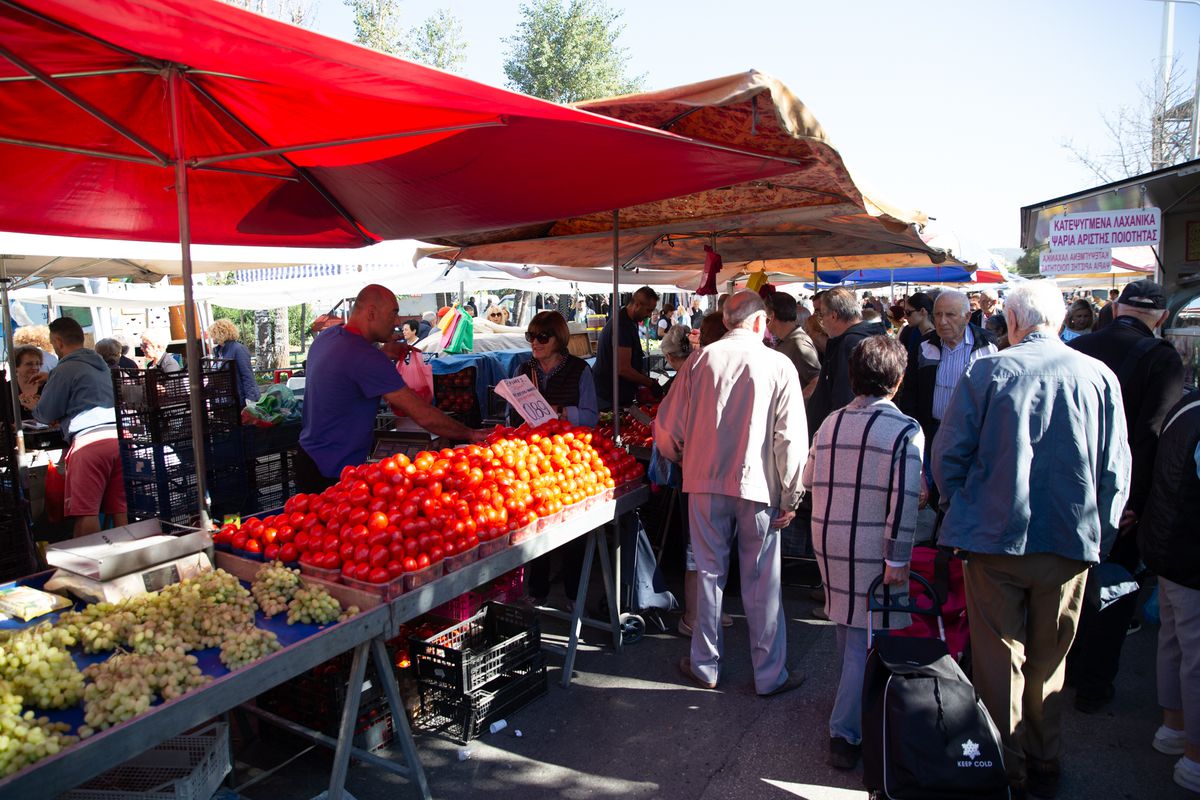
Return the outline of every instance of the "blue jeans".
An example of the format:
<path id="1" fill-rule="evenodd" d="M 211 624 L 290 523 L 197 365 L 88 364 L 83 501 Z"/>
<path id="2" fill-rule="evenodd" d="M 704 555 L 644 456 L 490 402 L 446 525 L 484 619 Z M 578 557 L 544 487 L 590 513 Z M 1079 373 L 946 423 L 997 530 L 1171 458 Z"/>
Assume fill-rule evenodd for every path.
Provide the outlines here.
<path id="1" fill-rule="evenodd" d="M 862 737 L 862 724 L 861 713 L 863 680 L 867 653 L 867 632 L 865 628 L 854 628 L 838 623 L 837 628 L 837 650 L 842 662 L 842 671 L 829 726 L 831 737 L 840 737 L 852 744 L 860 744 Z"/>

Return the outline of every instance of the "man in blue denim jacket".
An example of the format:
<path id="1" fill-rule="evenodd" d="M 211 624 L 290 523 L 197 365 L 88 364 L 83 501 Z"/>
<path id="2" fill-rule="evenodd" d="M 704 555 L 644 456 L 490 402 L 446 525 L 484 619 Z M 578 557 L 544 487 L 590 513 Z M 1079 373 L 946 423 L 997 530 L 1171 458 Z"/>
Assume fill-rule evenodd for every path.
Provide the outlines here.
<path id="1" fill-rule="evenodd" d="M 1004 739 L 1006 767 L 1016 793 L 1052 798 L 1058 789 L 1062 692 L 1065 658 L 1076 631 L 1088 570 L 1113 543 L 1129 487 L 1130 461 L 1121 393 L 1116 377 L 1104 364 L 1064 346 L 1055 334 L 1066 312 L 1061 295 L 1052 281 L 1036 281 L 1016 287 L 1006 298 L 1005 315 L 1013 347 L 976 361 L 960 381 L 952 397 L 933 446 L 932 467 L 946 513 L 939 543 L 961 550 L 967 558 L 965 569 L 975 685 Z"/>

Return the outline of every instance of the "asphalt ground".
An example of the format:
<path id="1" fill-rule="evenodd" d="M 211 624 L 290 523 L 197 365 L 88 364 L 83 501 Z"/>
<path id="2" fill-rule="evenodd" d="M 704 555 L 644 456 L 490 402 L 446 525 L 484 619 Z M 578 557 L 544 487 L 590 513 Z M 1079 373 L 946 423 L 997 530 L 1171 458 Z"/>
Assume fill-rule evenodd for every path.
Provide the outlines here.
<path id="1" fill-rule="evenodd" d="M 807 588 L 784 587 L 791 661 L 808 673 L 807 683 L 793 692 L 765 700 L 754 695 L 745 623 L 736 590 L 726 595 L 726 608 L 736 619 L 726 638 L 726 660 L 718 690 L 707 691 L 685 684 L 675 664 L 688 650 L 687 640 L 672 632 L 649 634 L 617 655 L 604 632 L 586 628 L 570 689 L 560 688 L 562 658 L 551 654 L 548 694 L 507 718 L 507 727 L 463 746 L 434 734 L 418 733 L 417 744 L 434 798 L 694 798 L 705 800 L 760 798 L 835 800 L 865 799 L 860 770 L 842 773 L 826 766 L 828 719 L 838 679 L 833 624 L 812 619 Z M 1068 704 L 1064 722 L 1065 753 L 1060 798 L 1149 798 L 1169 800 L 1197 797 L 1172 782 L 1173 758 L 1156 753 L 1149 744 L 1160 719 L 1154 693 L 1156 627 L 1148 625 L 1127 639 L 1114 701 L 1100 713 L 1084 716 Z M 331 755 L 320 747 L 296 758 L 285 768 L 237 793 L 248 800 L 316 797 L 327 787 Z M 240 742 L 233 786 L 263 777 L 263 771 L 304 749 L 297 741 L 264 727 L 258 740 Z M 356 800 L 382 800 L 417 796 L 405 779 L 360 763 L 351 768 L 346 787 Z M 546 620 L 544 641 L 562 643 L 565 626 Z"/>

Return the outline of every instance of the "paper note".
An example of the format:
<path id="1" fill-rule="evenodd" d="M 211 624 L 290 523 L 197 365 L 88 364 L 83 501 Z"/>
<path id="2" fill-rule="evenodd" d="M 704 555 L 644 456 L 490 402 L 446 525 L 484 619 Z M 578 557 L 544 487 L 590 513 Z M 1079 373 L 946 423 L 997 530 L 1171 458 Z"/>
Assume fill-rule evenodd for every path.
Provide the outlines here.
<path id="1" fill-rule="evenodd" d="M 514 378 L 501 381 L 495 388 L 496 393 L 509 402 L 530 425 L 536 427 L 557 417 L 556 413 L 529 378 L 523 374 Z"/>

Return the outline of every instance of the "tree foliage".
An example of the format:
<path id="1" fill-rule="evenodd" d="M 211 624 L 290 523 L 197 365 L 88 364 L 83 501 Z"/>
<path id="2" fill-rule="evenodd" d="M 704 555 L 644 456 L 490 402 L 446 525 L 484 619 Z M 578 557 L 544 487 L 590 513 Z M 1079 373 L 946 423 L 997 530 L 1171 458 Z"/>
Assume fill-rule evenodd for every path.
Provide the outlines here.
<path id="1" fill-rule="evenodd" d="M 460 72 L 465 61 L 466 43 L 464 39 L 461 20 L 445 9 L 439 9 L 422 23 L 410 29 L 404 44 L 404 55 L 411 60 L 449 72 Z"/>
<path id="2" fill-rule="evenodd" d="M 356 43 L 376 50 L 394 55 L 403 55 L 403 46 L 400 19 L 399 0 L 345 0 L 346 5 L 353 11 Z"/>
<path id="3" fill-rule="evenodd" d="M 1141 96 L 1137 106 L 1123 106 L 1102 117 L 1109 141 L 1099 153 L 1079 146 L 1070 140 L 1062 141 L 1062 146 L 1101 181 L 1107 183 L 1178 164 L 1191 158 L 1191 128 L 1193 87 L 1176 60 L 1176 66 L 1165 82 L 1157 79 L 1152 86 L 1140 85 Z"/>
<path id="4" fill-rule="evenodd" d="M 626 74 L 627 50 L 617 44 L 624 27 L 618 23 L 622 12 L 610 10 L 601 0 L 570 0 L 566 5 L 560 0 L 530 0 L 521 6 L 522 19 L 514 36 L 504 39 L 509 48 L 504 66 L 509 88 L 554 102 L 573 102 L 642 90 L 645 75 L 631 77 Z"/>
<path id="5" fill-rule="evenodd" d="M 1032 248 L 1034 249 L 1025 250 L 1015 263 L 1015 270 L 1019 275 L 1026 276 L 1035 276 L 1040 274 L 1040 254 L 1044 248 Z"/>
<path id="6" fill-rule="evenodd" d="M 240 7 L 302 27 L 308 27 L 315 21 L 315 14 L 316 0 L 224 0 L 230 4 Z"/>

